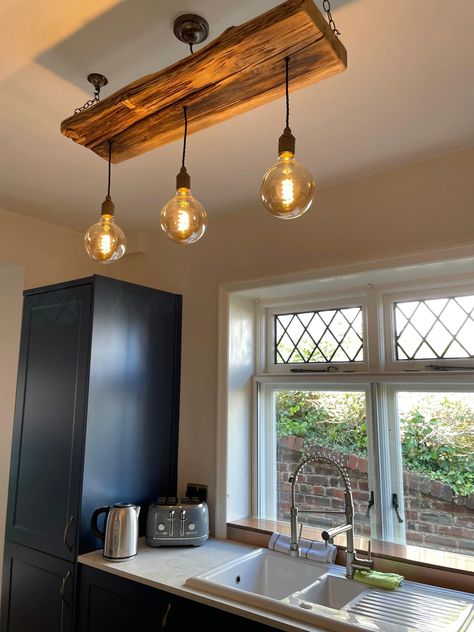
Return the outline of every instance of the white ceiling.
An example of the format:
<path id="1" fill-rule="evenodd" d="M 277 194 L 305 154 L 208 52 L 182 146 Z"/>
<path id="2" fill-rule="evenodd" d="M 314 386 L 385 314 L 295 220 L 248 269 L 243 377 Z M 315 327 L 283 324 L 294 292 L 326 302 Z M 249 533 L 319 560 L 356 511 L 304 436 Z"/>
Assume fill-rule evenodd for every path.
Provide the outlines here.
<path id="1" fill-rule="evenodd" d="M 60 122 L 91 96 L 86 77 L 89 72 L 101 72 L 110 79 L 102 94 L 107 95 L 135 79 L 165 67 L 188 53 L 187 48 L 173 37 L 172 24 L 177 15 L 187 12 L 201 13 L 210 22 L 210 40 L 231 25 L 241 23 L 280 3 L 272 0 L 70 0 L 0 0 L 0 19 L 3 48 L 0 69 L 0 207 L 80 230 L 96 221 L 106 186 L 106 162 L 59 134 Z M 321 187 L 474 145 L 474 2 L 470 0 L 333 0 L 333 14 L 348 52 L 347 72 L 291 94 L 291 126 L 297 140 L 297 158 L 309 167 Z M 257 204 L 260 178 L 276 158 L 277 140 L 284 125 L 284 102 L 279 100 L 189 137 L 187 166 L 192 178 L 194 195 L 205 205 L 210 218 Z M 174 194 L 174 179 L 179 167 L 181 142 L 175 142 L 113 167 L 112 196 L 116 204 L 117 222 L 129 231 L 159 229 L 159 213 L 163 204 Z"/>

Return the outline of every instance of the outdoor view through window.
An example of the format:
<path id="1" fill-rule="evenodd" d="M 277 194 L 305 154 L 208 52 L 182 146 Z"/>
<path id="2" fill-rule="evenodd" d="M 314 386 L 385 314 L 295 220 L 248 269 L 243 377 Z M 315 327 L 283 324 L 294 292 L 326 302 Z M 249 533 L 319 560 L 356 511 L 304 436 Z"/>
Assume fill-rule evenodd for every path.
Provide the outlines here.
<path id="1" fill-rule="evenodd" d="M 355 534 L 469 555 L 474 553 L 474 371 L 474 296 L 466 295 L 428 297 L 417 300 L 390 301 L 391 318 L 379 319 L 389 330 L 391 371 L 362 369 L 358 375 L 356 364 L 371 358 L 363 333 L 378 325 L 361 307 L 352 305 L 310 311 L 271 313 L 269 322 L 274 331 L 272 355 L 274 366 L 288 365 L 288 381 L 284 384 L 266 379 L 262 397 L 269 397 L 265 423 L 272 428 L 275 496 L 275 507 L 269 513 L 281 520 L 288 521 L 291 502 L 289 478 L 304 454 L 312 450 L 322 450 L 345 463 L 352 485 L 355 513 Z M 296 485 L 296 503 L 301 509 L 344 510 L 343 484 L 332 466 L 317 463 L 304 466 Z M 322 528 L 339 525 L 343 516 L 305 513 L 299 518 L 307 524 Z M 424 360 L 415 378 L 406 372 L 404 362 Z M 303 365 L 319 370 L 304 375 L 291 372 L 291 365 Z M 344 376 L 344 363 L 351 363 L 351 380 Z"/>

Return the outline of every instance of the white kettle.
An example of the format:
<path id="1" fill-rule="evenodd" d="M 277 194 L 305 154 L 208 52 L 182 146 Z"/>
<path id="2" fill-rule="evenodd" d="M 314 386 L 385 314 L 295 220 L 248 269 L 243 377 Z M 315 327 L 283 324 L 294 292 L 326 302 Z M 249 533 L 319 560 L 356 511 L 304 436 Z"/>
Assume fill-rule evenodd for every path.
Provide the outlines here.
<path id="1" fill-rule="evenodd" d="M 138 518 L 140 511 L 140 507 L 132 504 L 120 503 L 115 503 L 113 507 L 107 506 L 100 507 L 94 511 L 91 521 L 91 527 L 93 534 L 104 542 L 103 553 L 103 557 L 108 560 L 117 562 L 129 560 L 135 557 L 137 553 L 138 535 Z M 98 518 L 103 512 L 105 516 L 104 522 L 105 530 L 101 531 L 98 526 Z"/>

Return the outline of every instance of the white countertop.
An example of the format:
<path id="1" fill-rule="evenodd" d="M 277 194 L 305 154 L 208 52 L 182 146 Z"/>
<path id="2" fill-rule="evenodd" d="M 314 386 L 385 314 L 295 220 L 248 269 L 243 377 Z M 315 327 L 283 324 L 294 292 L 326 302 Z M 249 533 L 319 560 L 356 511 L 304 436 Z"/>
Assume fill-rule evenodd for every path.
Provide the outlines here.
<path id="1" fill-rule="evenodd" d="M 201 547 L 150 547 L 145 544 L 144 540 L 140 540 L 137 557 L 127 562 L 114 563 L 104 560 L 101 550 L 81 555 L 77 560 L 82 564 L 146 585 L 245 617 L 276 628 L 293 632 L 303 631 L 314 632 L 322 632 L 322 628 L 316 627 L 256 608 L 249 607 L 230 600 L 197 590 L 185 585 L 186 579 L 259 548 L 232 541 L 211 538 Z"/>

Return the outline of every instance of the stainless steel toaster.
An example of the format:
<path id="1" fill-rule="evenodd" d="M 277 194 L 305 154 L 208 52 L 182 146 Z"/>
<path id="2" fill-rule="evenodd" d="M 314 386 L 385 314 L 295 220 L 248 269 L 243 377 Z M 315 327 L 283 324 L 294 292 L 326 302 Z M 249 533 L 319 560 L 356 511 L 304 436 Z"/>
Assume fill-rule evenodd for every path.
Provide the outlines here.
<path id="1" fill-rule="evenodd" d="M 148 507 L 146 530 L 146 541 L 148 545 L 156 547 L 163 546 L 189 545 L 200 546 L 209 538 L 209 524 L 208 507 L 206 503 L 198 498 L 192 498 L 160 497 Z"/>

